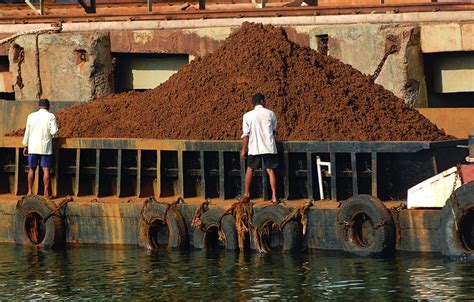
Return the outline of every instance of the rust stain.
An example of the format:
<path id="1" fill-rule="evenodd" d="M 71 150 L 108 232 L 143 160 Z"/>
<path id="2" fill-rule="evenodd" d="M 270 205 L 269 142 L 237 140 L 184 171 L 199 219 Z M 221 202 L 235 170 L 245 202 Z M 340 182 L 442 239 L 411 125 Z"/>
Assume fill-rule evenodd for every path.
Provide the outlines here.
<path id="1" fill-rule="evenodd" d="M 298 33 L 294 28 L 290 27 L 285 27 L 285 31 L 287 32 L 288 39 L 293 42 L 303 47 L 310 47 L 310 38 L 308 33 Z"/>
<path id="2" fill-rule="evenodd" d="M 133 34 L 133 39 L 135 43 L 142 44 L 146 44 L 151 42 L 153 38 L 153 34 L 151 30 L 142 30 L 140 31 L 134 31 Z"/>
<path id="3" fill-rule="evenodd" d="M 202 37 L 196 34 L 177 29 L 163 30 L 135 31 L 114 31 L 110 32 L 111 48 L 111 52 L 126 53 L 183 53 L 195 56 L 203 56 L 213 51 L 218 48 L 221 42 L 207 37 Z"/>

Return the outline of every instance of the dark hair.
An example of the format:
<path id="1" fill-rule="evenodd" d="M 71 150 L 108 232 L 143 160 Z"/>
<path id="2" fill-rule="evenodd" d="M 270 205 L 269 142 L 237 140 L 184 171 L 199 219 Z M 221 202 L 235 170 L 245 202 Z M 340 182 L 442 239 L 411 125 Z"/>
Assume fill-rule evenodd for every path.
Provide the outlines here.
<path id="1" fill-rule="evenodd" d="M 48 99 L 40 99 L 39 102 L 39 107 L 43 107 L 48 108 L 50 107 L 50 103 Z"/>
<path id="2" fill-rule="evenodd" d="M 262 103 L 265 99 L 265 96 L 261 93 L 256 93 L 252 98 L 252 102 L 254 106 L 262 104 Z"/>

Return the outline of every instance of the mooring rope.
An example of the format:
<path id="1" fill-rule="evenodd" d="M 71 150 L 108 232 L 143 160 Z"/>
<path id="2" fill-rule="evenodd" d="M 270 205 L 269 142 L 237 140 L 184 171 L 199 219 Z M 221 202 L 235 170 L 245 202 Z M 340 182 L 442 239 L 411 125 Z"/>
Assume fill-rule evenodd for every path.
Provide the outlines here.
<path id="1" fill-rule="evenodd" d="M 227 215 L 231 215 L 235 217 L 239 248 L 241 250 L 245 250 L 245 234 L 250 233 L 253 228 L 252 223 L 254 213 L 253 204 L 250 200 L 243 199 L 236 202 L 228 209 L 222 214 L 219 220 L 219 237 L 221 240 L 225 237 L 221 229 L 221 222 L 223 218 Z"/>
<path id="2" fill-rule="evenodd" d="M 191 226 L 194 228 L 200 228 L 202 227 L 202 223 L 201 218 L 202 214 L 208 211 L 209 209 L 209 205 L 211 201 L 208 197 L 196 210 L 194 216 L 192 220 Z"/>
<path id="3" fill-rule="evenodd" d="M 140 212 L 140 215 L 143 220 L 144 221 L 148 224 L 151 224 L 151 222 L 150 222 L 146 219 L 144 215 L 144 211 L 152 204 L 155 202 L 157 202 L 154 196 L 150 196 L 148 197 L 147 197 L 143 204 L 142 208 Z"/>
<path id="4" fill-rule="evenodd" d="M 309 200 L 304 205 L 300 207 L 295 209 L 283 219 L 279 226 L 280 230 L 282 230 L 287 223 L 292 220 L 300 220 L 303 227 L 303 235 L 305 235 L 307 230 L 308 218 L 307 213 L 310 207 L 312 207 L 314 203 L 313 199 Z"/>

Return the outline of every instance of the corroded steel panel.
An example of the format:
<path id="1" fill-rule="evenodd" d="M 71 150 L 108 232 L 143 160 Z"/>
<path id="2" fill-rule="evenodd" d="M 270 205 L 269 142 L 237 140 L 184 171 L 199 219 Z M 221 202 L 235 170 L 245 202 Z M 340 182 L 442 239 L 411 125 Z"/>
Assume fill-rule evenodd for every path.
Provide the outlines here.
<path id="1" fill-rule="evenodd" d="M 309 249 L 335 250 L 341 250 L 342 246 L 340 240 L 337 230 L 337 209 L 316 209 L 312 208 L 309 212 L 308 217 L 308 229 L 306 237 L 307 239 L 307 244 Z"/>
<path id="2" fill-rule="evenodd" d="M 183 53 L 195 56 L 202 56 L 215 50 L 220 45 L 221 41 L 207 37 L 201 37 L 195 33 L 191 33 L 184 30 L 150 30 L 128 31 L 110 31 L 111 52 L 128 53 Z"/>
<path id="3" fill-rule="evenodd" d="M 435 229 L 411 228 L 413 229 L 400 229 L 400 240 L 397 244 L 397 250 L 406 251 L 412 251 L 435 252 L 440 252 L 441 250 L 439 231 Z"/>
<path id="4" fill-rule="evenodd" d="M 405 251 L 415 251 L 440 252 L 440 237 L 439 230 L 441 219 L 441 210 L 401 210 L 399 216 L 399 220 L 397 224 L 398 231 L 397 232 L 397 249 Z"/>
<path id="5" fill-rule="evenodd" d="M 65 212 L 68 224 L 67 233 L 67 242 L 74 244 L 138 244 L 138 234 L 141 204 L 129 203 L 100 203 L 93 202 L 89 203 L 70 203 Z"/>
<path id="6" fill-rule="evenodd" d="M 140 214 L 142 207 L 142 202 L 118 202 L 113 198 L 109 200 L 104 199 L 100 202 L 86 202 L 80 201 L 70 202 L 64 210 L 66 228 L 67 242 L 74 245 L 87 244 L 109 244 L 118 245 L 127 244 L 138 245 Z M 416 251 L 439 252 L 440 240 L 438 228 L 440 211 L 430 210 L 402 210 L 400 214 L 400 221 L 397 225 L 399 237 L 396 249 L 406 251 Z M 326 202 L 315 208 L 310 209 L 308 217 L 308 229 L 305 243 L 309 249 L 336 250 L 342 250 L 337 225 L 337 210 L 336 203 L 330 203 Z M 16 199 L 11 197 L 5 198 L 0 197 L 0 243 L 14 243 L 16 228 Z M 189 237 L 192 243 L 193 228 L 190 226 L 198 203 L 179 205 L 179 209 L 185 220 Z M 262 209 L 262 205 L 257 205 L 255 209 L 256 213 Z M 229 207 L 222 203 L 211 207 Z M 288 206 L 292 206 L 292 202 L 288 202 Z"/>
<path id="7" fill-rule="evenodd" d="M 5 201 L 0 199 L 0 242 L 5 243 L 15 243 L 16 221 L 15 217 L 16 213 L 16 201 Z"/>
<path id="8" fill-rule="evenodd" d="M 399 225 L 401 229 L 425 228 L 430 229 L 436 229 L 440 227 L 441 211 L 439 210 L 401 210 L 399 217 Z"/>

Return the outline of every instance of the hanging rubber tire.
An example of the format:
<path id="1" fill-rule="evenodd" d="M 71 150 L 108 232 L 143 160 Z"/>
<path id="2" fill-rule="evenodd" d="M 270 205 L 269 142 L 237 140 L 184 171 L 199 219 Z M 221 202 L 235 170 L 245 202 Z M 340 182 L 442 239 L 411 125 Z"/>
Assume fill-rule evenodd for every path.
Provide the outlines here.
<path id="1" fill-rule="evenodd" d="M 201 215 L 201 228 L 194 229 L 194 236 L 193 240 L 195 249 L 214 249 L 223 248 L 227 250 L 236 250 L 238 247 L 238 242 L 235 224 L 235 218 L 231 215 L 226 215 L 222 217 L 225 211 L 221 209 L 211 209 Z M 220 240 L 219 235 L 219 229 L 223 234 L 224 240 Z"/>
<path id="2" fill-rule="evenodd" d="M 185 223 L 182 215 L 177 206 L 171 206 L 165 203 L 154 202 L 142 210 L 142 216 L 140 221 L 139 238 L 139 246 L 152 250 L 163 248 L 176 249 L 182 249 L 186 247 L 187 243 L 187 236 Z"/>
<path id="3" fill-rule="evenodd" d="M 253 239 L 257 246 L 260 246 L 261 251 L 268 252 L 278 251 L 283 252 L 299 251 L 301 244 L 299 228 L 298 222 L 290 221 L 284 225 L 283 229 L 280 230 L 279 227 L 286 217 L 291 211 L 290 209 L 279 205 L 272 205 L 262 208 L 256 212 L 253 221 L 253 225 L 256 229 L 254 232 L 254 237 Z"/>
<path id="4" fill-rule="evenodd" d="M 395 228 L 392 217 L 389 211 L 381 201 L 369 195 L 358 195 L 350 198 L 342 203 L 342 207 L 339 209 L 338 216 L 339 237 L 344 251 L 363 257 L 372 256 L 380 256 L 394 251 L 395 245 Z"/>
<path id="5" fill-rule="evenodd" d="M 59 210 L 45 221 L 43 220 L 46 218 L 57 209 L 56 204 L 39 196 L 26 196 L 18 202 L 17 205 L 15 241 L 18 244 L 43 248 L 50 248 L 62 246 L 65 242 L 65 227 L 63 218 Z"/>
<path id="6" fill-rule="evenodd" d="M 474 260 L 474 182 L 471 182 L 458 188 L 450 197 L 443 208 L 441 214 L 440 236 L 441 242 L 441 250 L 442 254 L 451 258 L 461 260 Z"/>

